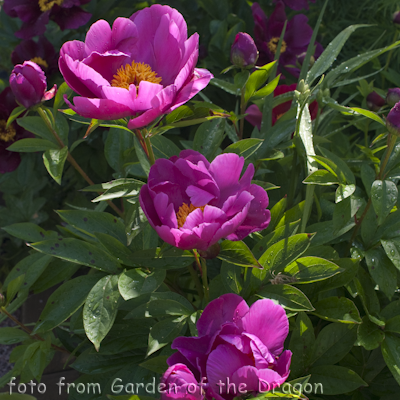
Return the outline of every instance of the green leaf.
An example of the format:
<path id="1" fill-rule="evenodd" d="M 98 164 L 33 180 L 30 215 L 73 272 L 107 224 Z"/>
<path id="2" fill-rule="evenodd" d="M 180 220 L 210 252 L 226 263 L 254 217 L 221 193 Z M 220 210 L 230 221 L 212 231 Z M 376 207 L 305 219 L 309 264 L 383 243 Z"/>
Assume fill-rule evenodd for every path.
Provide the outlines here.
<path id="1" fill-rule="evenodd" d="M 379 180 L 375 180 L 371 188 L 371 198 L 373 206 L 375 211 L 378 216 L 378 225 L 380 225 L 389 214 L 391 210 L 397 202 L 398 195 L 398 191 L 396 185 L 391 181 L 384 180 L 384 181 Z"/>
<path id="2" fill-rule="evenodd" d="M 386 253 L 389 258 L 393 263 L 398 270 L 400 270 L 400 237 L 396 237 L 398 238 L 394 238 L 387 240 L 381 240 L 381 243 Z"/>
<path id="3" fill-rule="evenodd" d="M 365 27 L 369 25 L 351 25 L 338 34 L 329 44 L 321 55 L 316 61 L 313 66 L 310 70 L 307 75 L 306 82 L 311 85 L 316 78 L 321 75 L 333 64 L 341 50 L 351 34 L 357 29 L 361 27 Z"/>
<path id="4" fill-rule="evenodd" d="M 142 250 L 134 252 L 133 257 L 134 267 L 160 268 L 169 269 L 181 268 L 185 267 L 190 264 L 194 261 L 194 257 L 192 253 L 188 251 L 184 251 L 174 247 L 172 247 L 167 250 L 161 252 L 160 249 L 161 248 L 153 249 Z"/>
<path id="5" fill-rule="evenodd" d="M 22 152 L 34 152 L 50 150 L 58 150 L 61 148 L 56 144 L 45 139 L 27 138 L 25 139 L 21 139 L 17 141 L 12 144 L 7 148 L 9 151 Z"/>
<path id="6" fill-rule="evenodd" d="M 32 396 L 26 394 L 14 393 L 11 395 L 10 395 L 7 393 L 0 393 L 0 400 L 32 400 L 36 400 L 36 398 Z M 12 399 L 11 398 L 12 396 Z"/>
<path id="7" fill-rule="evenodd" d="M 265 65 L 259 69 L 256 69 L 250 76 L 246 84 L 244 100 L 246 104 L 255 93 L 267 80 L 276 62 L 275 61 Z M 279 79 L 278 77 L 278 81 L 275 82 L 277 86 Z M 266 95 L 258 96 L 259 97 L 263 97 Z M 273 91 L 275 89 L 272 89 L 272 93 Z"/>
<path id="8" fill-rule="evenodd" d="M 126 318 L 128 319 L 153 318 L 157 318 L 167 316 L 182 316 L 189 317 L 193 312 L 193 307 L 188 308 L 184 305 L 176 300 L 170 299 L 155 299 L 150 299 L 150 301 L 145 304 L 143 304 L 131 311 Z"/>
<path id="9" fill-rule="evenodd" d="M 385 332 L 400 333 L 400 315 L 398 315 L 394 317 L 389 319 L 386 323 L 385 328 Z"/>
<path id="10" fill-rule="evenodd" d="M 313 311 L 314 308 L 309 300 L 305 294 L 301 291 L 295 287 L 285 284 L 280 285 L 267 285 L 257 292 L 256 296 L 262 298 L 268 298 L 277 301 L 280 305 L 286 309 L 293 311 Z"/>
<path id="11" fill-rule="evenodd" d="M 334 184 L 339 184 L 338 177 L 330 172 L 326 170 L 317 170 L 310 174 L 302 183 L 309 184 L 323 185 L 328 186 Z"/>
<path id="12" fill-rule="evenodd" d="M 162 373 L 163 375 L 168 367 L 167 360 L 169 356 L 158 356 L 147 360 L 139 365 L 144 368 L 162 375 Z"/>
<path id="13" fill-rule="evenodd" d="M 375 171 L 368 165 L 369 164 L 363 163 L 361 167 L 361 178 L 366 191 L 368 196 L 370 197 L 371 189 L 373 183 L 375 179 Z"/>
<path id="14" fill-rule="evenodd" d="M 345 323 L 350 323 L 361 324 L 361 318 L 358 310 L 354 303 L 350 299 L 343 297 L 338 297 L 332 296 L 319 301 L 315 305 L 315 309 L 314 313 L 321 318 L 329 321 Z"/>
<path id="15" fill-rule="evenodd" d="M 20 289 L 23 284 L 25 279 L 25 275 L 20 275 L 9 283 L 7 287 L 7 302 L 10 303 L 14 298 Z"/>
<path id="16" fill-rule="evenodd" d="M 47 231 L 35 224 L 31 223 L 18 223 L 11 225 L 1 228 L 11 235 L 21 239 L 28 242 L 36 242 L 40 241 L 44 239 L 53 239 L 58 238 L 59 234 L 53 231 Z"/>
<path id="17" fill-rule="evenodd" d="M 250 157 L 261 145 L 263 141 L 262 139 L 251 138 L 249 139 L 244 139 L 236 142 L 224 149 L 223 153 L 234 153 L 245 158 L 246 159 Z"/>
<path id="18" fill-rule="evenodd" d="M 181 332 L 186 323 L 186 319 L 179 318 L 173 317 L 169 317 L 171 318 L 166 318 L 155 324 L 152 328 L 149 335 L 149 340 L 148 345 L 147 356 L 152 354 L 161 348 L 165 346 L 174 340 Z"/>
<path id="19" fill-rule="evenodd" d="M 375 113 L 371 111 L 356 107 L 351 107 L 348 109 L 354 111 L 356 115 L 358 115 L 356 114 L 362 115 L 372 120 L 377 122 L 386 127 L 386 123 L 384 122 L 382 118 L 381 118 Z"/>
<path id="20" fill-rule="evenodd" d="M 298 376 L 310 365 L 312 348 L 313 348 L 315 341 L 314 329 L 311 321 L 305 312 L 299 312 L 299 313 L 296 319 L 296 323 L 290 339 L 289 348 L 293 354 L 290 369 L 293 376 Z"/>
<path id="21" fill-rule="evenodd" d="M 285 196 L 274 205 L 271 210 L 271 220 L 269 225 L 267 229 L 267 232 L 273 231 L 279 222 L 282 218 L 285 212 L 287 204 L 287 197 Z"/>
<path id="22" fill-rule="evenodd" d="M 243 279 L 241 275 L 242 269 L 240 266 L 232 264 L 226 261 L 223 261 L 221 267 L 220 275 L 221 273 L 221 278 L 227 290 L 232 293 L 240 294 L 241 291 L 244 285 Z"/>
<path id="23" fill-rule="evenodd" d="M 104 154 L 109 165 L 117 172 L 121 174 L 125 175 L 124 170 L 124 164 L 131 160 L 129 157 L 129 151 L 127 150 L 134 148 L 134 136 L 133 132 L 128 132 L 128 131 L 116 128 L 111 128 L 107 134 L 107 138 L 104 147 Z M 137 143 L 140 148 L 140 145 L 138 141 Z"/>
<path id="24" fill-rule="evenodd" d="M 42 333 L 53 329 L 62 323 L 78 310 L 84 303 L 89 293 L 95 284 L 96 284 L 104 274 L 96 273 L 82 276 L 69 280 L 64 283 L 55 290 L 48 299 L 45 307 L 41 314 L 33 332 L 36 333 Z"/>
<path id="25" fill-rule="evenodd" d="M 95 233 L 103 233 L 111 236 L 119 240 L 121 243 L 126 244 L 126 239 L 124 223 L 120 219 L 111 214 L 105 212 L 72 210 L 61 210 L 56 213 L 66 222 L 74 227 L 90 236 L 95 237 Z"/>
<path id="26" fill-rule="evenodd" d="M 260 268 L 260 265 L 254 256 L 251 251 L 245 243 L 241 241 L 234 241 L 224 240 L 220 246 L 220 251 L 217 257 L 222 260 L 239 266 Z"/>
<path id="27" fill-rule="evenodd" d="M 317 257 L 302 257 L 304 258 L 299 258 L 283 270 L 283 274 L 289 277 L 292 277 L 294 282 L 297 284 L 305 283 L 309 283 L 326 279 L 337 274 L 343 270 L 335 264 L 327 260 Z"/>
<path id="28" fill-rule="evenodd" d="M 0 328 L 0 344 L 3 345 L 10 345 L 18 343 L 28 339 L 31 339 L 30 335 L 24 331 L 18 328 L 10 327 L 2 327 L 4 328 Z"/>
<path id="29" fill-rule="evenodd" d="M 70 238 L 60 238 L 57 240 L 48 240 L 31 244 L 31 247 L 40 252 L 54 256 L 65 260 L 99 269 L 106 272 L 113 273 L 118 272 L 121 266 L 116 259 L 101 249 L 92 244 L 83 241 L 78 239 Z"/>
<path id="30" fill-rule="evenodd" d="M 193 149 L 199 152 L 205 156 L 209 160 L 213 159 L 217 153 L 220 145 L 224 137 L 225 120 L 221 118 L 205 122 L 199 126 L 196 132 L 193 143 Z"/>
<path id="31" fill-rule="evenodd" d="M 56 114 L 56 113 L 61 106 L 65 103 L 64 99 L 64 95 L 67 95 L 67 99 L 73 92 L 73 90 L 69 88 L 69 87 L 66 82 L 64 82 L 58 87 L 57 92 L 54 101 L 53 109 L 53 113 Z"/>
<path id="32" fill-rule="evenodd" d="M 380 329 L 381 328 L 372 322 L 371 322 L 367 315 L 362 320 L 362 324 L 358 328 L 358 344 L 362 346 L 367 350 L 372 350 L 379 347 L 382 341 L 384 340 L 385 336 L 384 332 Z"/>
<path id="33" fill-rule="evenodd" d="M 400 354 L 399 350 L 400 346 L 400 338 L 396 336 L 391 334 L 387 334 L 382 344 L 381 348 L 384 359 L 389 369 L 392 373 L 398 384 L 400 385 Z"/>
<path id="34" fill-rule="evenodd" d="M 23 128 L 34 134 L 54 143 L 58 146 L 58 143 L 54 136 L 45 123 L 42 118 L 37 116 L 33 117 L 28 116 L 26 117 L 17 119 L 17 123 Z"/>
<path id="35" fill-rule="evenodd" d="M 239 96 L 240 94 L 240 89 L 236 84 L 220 79 L 216 78 L 212 78 L 214 79 L 211 79 L 210 84 L 211 84 L 227 92 L 227 93 Z"/>
<path id="36" fill-rule="evenodd" d="M 104 233 L 95 233 L 95 236 L 108 252 L 117 259 L 117 261 L 125 265 L 130 266 L 134 266 L 133 255 L 132 251 L 114 237 Z"/>
<path id="37" fill-rule="evenodd" d="M 26 110 L 26 108 L 22 106 L 17 106 L 19 107 L 14 108 L 8 118 L 7 121 L 6 126 L 6 130 L 12 122 L 21 114 Z"/>
<path id="38" fill-rule="evenodd" d="M 368 269 L 373 279 L 379 287 L 379 289 L 383 291 L 390 300 L 394 294 L 397 287 L 397 272 L 395 267 L 386 255 L 383 249 L 380 247 L 378 248 L 370 249 L 365 253 L 365 257 Z"/>
<path id="39" fill-rule="evenodd" d="M 125 272 L 120 275 L 118 283 L 119 290 L 122 297 L 127 300 L 137 297 L 143 294 L 150 293 L 154 292 L 162 283 L 164 280 L 166 275 L 166 271 L 164 270 L 155 271 L 149 274 L 147 274 L 142 271 L 138 269 L 134 269 Z"/>
<path id="40" fill-rule="evenodd" d="M 181 150 L 176 146 L 174 142 L 168 139 L 161 135 L 156 135 L 151 137 L 151 143 L 153 148 L 154 154 L 157 159 L 160 158 L 166 158 L 168 159 L 173 156 L 178 156 Z"/>
<path id="41" fill-rule="evenodd" d="M 275 78 L 262 88 L 257 91 L 251 96 L 249 100 L 253 101 L 264 98 L 265 97 L 273 93 L 276 88 L 278 85 L 281 76 L 279 75 L 275 77 Z"/>
<path id="42" fill-rule="evenodd" d="M 47 170 L 53 179 L 61 186 L 61 179 L 65 162 L 67 158 L 68 154 L 68 148 L 66 145 L 64 148 L 55 150 L 46 150 L 43 154 L 43 158 L 44 164 Z"/>
<path id="43" fill-rule="evenodd" d="M 94 345 L 97 351 L 99 350 L 100 344 L 111 328 L 114 322 L 118 309 L 118 305 L 120 298 L 120 294 L 118 288 L 118 276 L 114 275 L 108 275 L 103 278 L 93 287 L 88 296 L 83 309 L 84 328 L 87 336 Z"/>

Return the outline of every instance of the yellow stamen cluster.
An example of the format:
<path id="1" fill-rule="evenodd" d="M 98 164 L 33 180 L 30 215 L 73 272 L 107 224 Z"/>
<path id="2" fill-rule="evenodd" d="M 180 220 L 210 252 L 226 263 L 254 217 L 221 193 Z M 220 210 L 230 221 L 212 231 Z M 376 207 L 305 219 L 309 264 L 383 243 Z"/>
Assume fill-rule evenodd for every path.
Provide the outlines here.
<path id="1" fill-rule="evenodd" d="M 277 48 L 279 41 L 280 38 L 278 37 L 274 37 L 267 43 L 268 47 L 271 52 L 271 53 L 275 54 L 277 50 Z M 286 41 L 282 40 L 281 48 L 280 50 L 280 54 L 284 53 L 286 51 L 287 47 Z"/>
<path id="2" fill-rule="evenodd" d="M 5 141 L 3 142 L 8 142 L 14 139 L 16 132 L 13 126 L 11 124 L 7 129 L 6 126 L 6 121 L 4 120 L 0 120 L 0 140 Z"/>
<path id="3" fill-rule="evenodd" d="M 60 5 L 65 1 L 63 0 L 39 0 L 38 2 L 40 10 L 43 12 L 45 12 L 49 10 L 55 5 Z"/>
<path id="4" fill-rule="evenodd" d="M 29 61 L 31 61 L 45 68 L 48 68 L 48 64 L 45 60 L 40 57 L 34 57 Z"/>
<path id="5" fill-rule="evenodd" d="M 184 203 L 179 208 L 178 212 L 176 213 L 178 225 L 178 228 L 181 228 L 185 223 L 186 219 L 190 213 L 199 208 L 203 211 L 204 211 L 205 206 L 197 207 L 193 206 L 191 203 L 189 207 L 188 204 Z"/>
<path id="6" fill-rule="evenodd" d="M 116 73 L 113 77 L 114 78 L 111 82 L 111 86 L 116 87 L 120 87 L 129 90 L 129 85 L 134 84 L 138 90 L 139 84 L 142 81 L 146 81 L 154 83 L 161 83 L 162 78 L 157 76 L 157 73 L 153 71 L 149 65 L 144 63 L 137 63 L 133 61 L 131 65 L 127 64 L 119 68 Z"/>

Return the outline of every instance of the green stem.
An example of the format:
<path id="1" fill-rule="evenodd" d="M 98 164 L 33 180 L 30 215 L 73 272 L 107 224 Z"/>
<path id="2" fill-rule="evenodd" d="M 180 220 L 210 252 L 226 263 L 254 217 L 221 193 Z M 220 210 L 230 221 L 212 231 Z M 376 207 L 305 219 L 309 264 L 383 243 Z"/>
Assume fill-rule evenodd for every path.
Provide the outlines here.
<path id="1" fill-rule="evenodd" d="M 368 148 L 369 144 L 369 137 L 368 135 L 370 122 L 369 119 L 366 124 L 366 126 L 364 132 L 365 147 Z"/>
<path id="2" fill-rule="evenodd" d="M 245 112 L 246 107 L 245 96 L 245 87 L 243 87 L 241 91 L 241 102 L 240 113 L 242 116 Z M 244 118 L 243 118 L 241 119 L 240 120 L 239 134 L 238 137 L 240 141 L 243 137 L 244 123 Z"/>
<path id="3" fill-rule="evenodd" d="M 202 276 L 203 286 L 204 294 L 205 304 L 206 306 L 209 302 L 209 290 L 207 273 L 207 269 L 206 260 L 201 257 L 200 258 L 201 262 L 203 271 Z"/>
<path id="4" fill-rule="evenodd" d="M 19 326 L 27 333 L 35 339 L 41 341 L 45 341 L 43 338 L 36 334 L 32 334 L 32 331 L 25 325 L 9 313 L 8 312 L 5 307 L 0 307 L 0 312 L 7 316 L 10 319 L 16 324 Z M 68 351 L 60 347 L 53 344 L 50 346 L 55 350 L 68 354 L 70 354 Z"/>
<path id="5" fill-rule="evenodd" d="M 385 155 L 385 157 L 381 165 L 380 171 L 377 179 L 382 179 L 383 177 L 384 171 L 394 148 L 396 143 L 397 137 L 396 135 L 391 135 L 393 134 L 389 133 L 387 141 L 387 145 L 388 145 Z"/>
<path id="6" fill-rule="evenodd" d="M 150 162 L 150 165 L 153 165 L 155 162 L 155 158 L 151 143 L 149 134 L 148 136 L 147 134 L 145 137 L 145 144 L 147 149 L 149 162 Z"/>
<path id="7" fill-rule="evenodd" d="M 62 140 L 54 129 L 52 124 L 44 110 L 40 106 L 37 110 L 39 115 L 43 120 L 48 128 L 55 138 L 59 144 L 61 149 L 65 147 L 65 145 Z M 67 155 L 67 159 L 70 163 L 75 169 L 84 179 L 91 187 L 94 183 L 83 170 L 76 161 L 73 157 L 69 151 L 68 151 Z M 109 205 L 119 216 L 123 217 L 122 211 L 109 200 L 106 200 Z M 104 192 L 98 191 L 99 195 Z"/>
<path id="8" fill-rule="evenodd" d="M 306 191 L 305 206 L 304 204 L 303 214 L 301 222 L 301 228 L 300 233 L 304 233 L 305 231 L 308 220 L 311 210 L 313 202 L 314 193 L 315 187 L 314 185 L 307 185 Z"/>

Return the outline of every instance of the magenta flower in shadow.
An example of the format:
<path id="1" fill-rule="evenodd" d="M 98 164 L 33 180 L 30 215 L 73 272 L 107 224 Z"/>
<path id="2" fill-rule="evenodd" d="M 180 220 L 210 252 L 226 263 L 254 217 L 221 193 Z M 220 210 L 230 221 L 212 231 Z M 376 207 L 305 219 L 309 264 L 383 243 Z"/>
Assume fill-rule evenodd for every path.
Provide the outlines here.
<path id="1" fill-rule="evenodd" d="M 386 97 L 386 103 L 391 107 L 393 107 L 396 103 L 400 101 L 400 88 L 391 88 L 390 90 L 389 88 Z"/>
<path id="2" fill-rule="evenodd" d="M 374 91 L 370 93 L 369 93 L 366 98 L 367 107 L 372 111 L 379 111 L 385 104 L 385 99 L 378 94 L 378 93 Z"/>
<path id="3" fill-rule="evenodd" d="M 390 111 L 387 116 L 386 121 L 386 126 L 389 132 L 395 135 L 400 136 L 400 102 L 399 102 L 394 105 L 394 106 Z"/>
<path id="4" fill-rule="evenodd" d="M 252 8 L 253 17 L 255 25 L 254 30 L 254 34 L 255 42 L 259 51 L 259 57 L 257 65 L 264 65 L 274 60 L 280 36 L 283 30 L 284 24 L 287 19 L 284 5 L 280 0 L 269 18 L 268 19 L 258 3 L 253 3 Z M 297 66 L 297 58 L 306 52 L 313 32 L 311 27 L 307 24 L 308 18 L 302 14 L 296 15 L 288 22 L 281 47 L 279 61 L 279 65 L 296 77 L 299 76 L 300 70 Z M 314 59 L 317 59 L 321 54 L 323 50 L 322 46 L 316 42 L 316 50 L 314 54 Z"/>
<path id="5" fill-rule="evenodd" d="M 30 39 L 35 36 L 41 35 L 45 32 L 47 24 L 51 18 L 60 26 L 61 30 L 70 29 L 76 29 L 85 24 L 90 20 L 91 15 L 83 10 L 80 6 L 91 1 L 89 0 L 5 0 L 3 7 L 4 12 L 11 17 L 18 18 L 23 21 L 21 29 L 14 34 L 19 38 L 24 39 Z"/>
<path id="6" fill-rule="evenodd" d="M 7 148 L 16 141 L 25 138 L 33 138 L 34 135 L 25 130 L 14 121 L 6 129 L 6 124 L 9 117 L 14 108 L 18 107 L 10 87 L 6 87 L 0 94 L 0 173 L 5 173 L 14 171 L 17 168 L 21 161 L 20 154 L 17 152 L 8 151 Z"/>
<path id="7" fill-rule="evenodd" d="M 231 400 L 236 396 L 260 392 L 270 391 L 285 382 L 290 372 L 289 368 L 292 354 L 289 350 L 283 351 L 283 345 L 289 331 L 288 319 L 284 310 L 281 306 L 268 299 L 257 300 L 250 308 L 240 296 L 234 294 L 226 294 L 209 303 L 203 312 L 197 323 L 199 337 L 179 337 L 174 340 L 171 346 L 179 351 L 171 356 L 167 361 L 170 366 L 180 363 L 185 364 L 194 374 L 198 380 L 206 381 L 205 389 L 206 399 Z"/>
<path id="8" fill-rule="evenodd" d="M 83 97 L 75 97 L 70 107 L 83 117 L 101 119 L 116 119 L 126 117 L 134 117 L 129 121 L 128 128 L 133 129 L 145 126 L 164 114 L 168 113 L 186 102 L 206 86 L 213 76 L 208 70 L 195 68 L 198 57 L 198 45 L 199 37 L 197 33 L 188 38 L 186 22 L 178 11 L 169 7 L 157 4 L 133 14 L 130 18 L 117 18 L 111 29 L 107 21 L 101 20 L 92 25 L 87 34 L 85 42 L 73 41 L 65 43 L 61 48 L 59 64 L 60 70 L 69 86 Z"/>
<path id="9" fill-rule="evenodd" d="M 253 39 L 249 34 L 243 32 L 239 32 L 236 36 L 231 48 L 230 56 L 232 64 L 238 67 L 242 68 L 249 67 L 253 67 L 257 61 L 258 55 L 258 51 Z"/>
<path id="10" fill-rule="evenodd" d="M 254 174 L 254 167 L 251 163 L 240 179 L 245 159 L 233 153 L 222 154 L 216 157 L 210 164 L 202 154 L 192 150 L 183 150 L 179 156 L 168 159 L 158 159 L 150 170 L 148 183 L 141 188 L 139 198 L 141 206 L 151 225 L 165 242 L 182 249 L 194 249 L 205 250 L 223 238 L 235 241 L 242 239 L 251 233 L 265 229 L 270 221 L 270 211 L 265 209 L 268 205 L 268 197 L 266 191 L 258 185 L 251 184 L 251 180 Z"/>
<path id="11" fill-rule="evenodd" d="M 49 100 L 54 97 L 57 88 L 56 85 L 48 91 L 46 91 L 47 87 L 47 83 L 45 75 L 42 69 L 35 63 L 31 61 L 26 61 L 21 65 L 19 64 L 15 66 L 10 76 L 9 81 L 11 89 L 18 103 L 26 108 L 29 108 L 41 103 L 43 101 Z"/>
<path id="12" fill-rule="evenodd" d="M 287 7 L 288 7 L 294 10 L 309 9 L 308 1 L 309 2 L 315 3 L 315 0 L 282 0 Z M 280 0 L 274 0 L 274 2 L 279 2 Z"/>
<path id="13" fill-rule="evenodd" d="M 183 399 L 186 400 L 202 400 L 204 396 L 201 388 L 193 374 L 186 365 L 177 363 L 166 370 L 163 376 L 161 383 L 161 400 Z"/>
<path id="14" fill-rule="evenodd" d="M 46 37 L 42 35 L 35 41 L 31 39 L 22 41 L 19 45 L 17 45 L 11 55 L 11 60 L 14 65 L 23 64 L 25 60 L 34 62 L 40 66 L 48 77 L 51 73 L 57 69 L 57 61 L 58 57 L 54 48 L 50 41 Z"/>

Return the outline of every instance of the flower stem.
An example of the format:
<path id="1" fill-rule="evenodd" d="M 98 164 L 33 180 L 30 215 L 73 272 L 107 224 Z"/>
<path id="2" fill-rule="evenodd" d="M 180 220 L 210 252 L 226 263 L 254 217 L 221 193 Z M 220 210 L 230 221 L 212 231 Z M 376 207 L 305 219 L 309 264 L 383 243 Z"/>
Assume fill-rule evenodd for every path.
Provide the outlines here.
<path id="1" fill-rule="evenodd" d="M 65 145 L 53 127 L 53 126 L 47 115 L 40 106 L 37 110 L 40 116 L 43 120 L 48 128 L 56 139 L 60 146 L 60 148 L 64 148 Z M 90 186 L 94 185 L 94 183 L 83 170 L 76 161 L 73 157 L 69 151 L 68 151 L 67 155 L 67 159 L 70 163 L 75 169 L 84 179 Z M 119 216 L 124 217 L 122 212 L 111 200 L 106 200 L 109 205 Z M 103 192 L 99 191 L 98 193 L 100 194 Z"/>
<path id="2" fill-rule="evenodd" d="M 13 316 L 7 311 L 5 307 L 0 307 L 0 312 L 4 314 L 16 324 L 21 327 L 24 331 L 37 340 L 41 341 L 45 341 L 42 337 L 36 334 L 32 334 L 32 331 L 25 325 Z M 68 354 L 70 354 L 70 352 L 65 349 L 60 347 L 53 344 L 51 344 L 51 347 L 55 350 Z"/>
<path id="3" fill-rule="evenodd" d="M 397 136 L 390 133 L 389 133 L 387 141 L 387 147 L 388 145 L 385 155 L 385 157 L 381 165 L 380 171 L 377 179 L 382 179 L 383 177 L 384 171 L 389 160 L 391 154 L 395 146 L 397 138 Z"/>
<path id="4" fill-rule="evenodd" d="M 240 113 L 242 116 L 245 112 L 246 107 L 245 96 L 245 87 L 243 87 L 241 91 L 241 100 Z M 240 141 L 243 137 L 244 123 L 244 118 L 241 118 L 240 121 L 239 132 L 238 137 Z"/>
<path id="5" fill-rule="evenodd" d="M 209 290 L 207 272 L 207 266 L 206 261 L 204 258 L 200 257 L 201 262 L 203 271 L 202 275 L 203 287 L 204 293 L 205 305 L 209 303 Z"/>
<path id="6" fill-rule="evenodd" d="M 149 135 L 146 135 L 144 141 L 145 139 L 145 144 L 147 149 L 149 162 L 150 162 L 150 165 L 153 165 L 155 162 L 155 158 Z"/>

